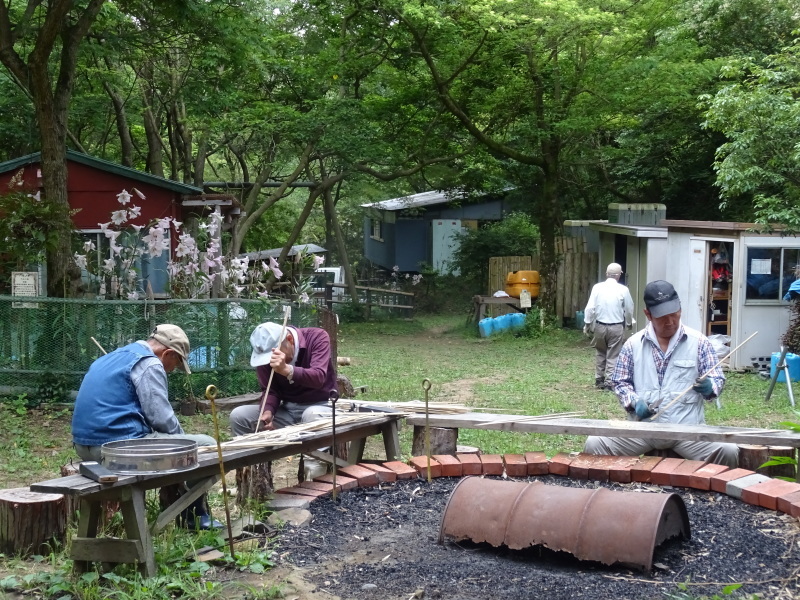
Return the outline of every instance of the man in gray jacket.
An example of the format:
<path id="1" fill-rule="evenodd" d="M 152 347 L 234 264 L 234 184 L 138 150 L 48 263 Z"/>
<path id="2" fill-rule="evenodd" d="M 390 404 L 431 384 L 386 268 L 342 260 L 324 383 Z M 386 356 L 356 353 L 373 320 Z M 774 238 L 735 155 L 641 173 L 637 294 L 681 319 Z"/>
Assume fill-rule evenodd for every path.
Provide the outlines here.
<path id="1" fill-rule="evenodd" d="M 632 419 L 666 423 L 705 424 L 704 404 L 720 395 L 724 386 L 725 378 L 714 351 L 707 337 L 681 323 L 681 304 L 677 293 L 670 283 L 660 280 L 647 283 L 644 293 L 645 314 L 648 319 L 647 327 L 630 338 L 624 345 L 611 378 L 612 387 L 622 406 Z M 637 456 L 655 449 L 671 449 L 686 459 L 707 461 L 736 467 L 738 463 L 738 447 L 734 444 L 726 443 L 590 436 L 586 441 L 584 451 L 590 454 Z"/>

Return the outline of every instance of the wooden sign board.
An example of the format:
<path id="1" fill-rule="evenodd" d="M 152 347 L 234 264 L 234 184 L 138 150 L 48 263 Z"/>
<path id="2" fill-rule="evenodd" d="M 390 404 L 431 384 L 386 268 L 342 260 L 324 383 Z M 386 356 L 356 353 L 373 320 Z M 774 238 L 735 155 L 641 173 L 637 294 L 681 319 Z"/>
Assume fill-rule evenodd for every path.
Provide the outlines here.
<path id="1" fill-rule="evenodd" d="M 520 308 L 530 308 L 532 305 L 531 299 L 531 295 L 529 291 L 523 288 L 520 293 Z"/>
<path id="2" fill-rule="evenodd" d="M 39 295 L 39 272 L 12 272 L 12 296 L 34 297 Z M 12 308 L 39 308 L 39 304 L 32 302 L 12 302 Z"/>

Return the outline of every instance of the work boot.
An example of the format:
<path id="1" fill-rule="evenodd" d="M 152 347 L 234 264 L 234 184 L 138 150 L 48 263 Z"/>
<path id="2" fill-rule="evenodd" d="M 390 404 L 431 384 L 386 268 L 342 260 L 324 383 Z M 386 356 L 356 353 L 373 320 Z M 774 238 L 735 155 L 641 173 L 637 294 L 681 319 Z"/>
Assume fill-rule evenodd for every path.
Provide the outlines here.
<path id="1" fill-rule="evenodd" d="M 178 525 L 183 528 L 190 530 L 202 530 L 219 529 L 223 528 L 223 524 L 213 518 L 210 513 L 207 503 L 206 495 L 203 495 L 198 498 L 178 516 Z"/>
<path id="2" fill-rule="evenodd" d="M 605 377 L 596 377 L 595 384 L 596 388 L 601 390 L 606 389 Z"/>

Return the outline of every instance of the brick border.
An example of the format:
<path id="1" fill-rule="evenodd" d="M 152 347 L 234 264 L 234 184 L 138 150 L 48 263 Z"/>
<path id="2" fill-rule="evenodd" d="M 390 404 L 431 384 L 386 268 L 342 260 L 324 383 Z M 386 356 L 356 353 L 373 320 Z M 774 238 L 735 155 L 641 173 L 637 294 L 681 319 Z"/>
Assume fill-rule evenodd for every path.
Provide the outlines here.
<path id="1" fill-rule="evenodd" d="M 784 513 L 794 517 L 800 517 L 800 483 L 760 476 L 753 471 L 690 460 L 653 457 L 629 457 L 560 453 L 548 460 L 542 452 L 528 452 L 524 454 L 492 455 L 458 455 L 454 457 L 437 456 L 431 459 L 431 478 L 468 475 L 505 475 L 512 478 L 530 475 L 555 475 L 587 480 L 652 483 L 657 485 L 688 488 L 723 493 L 751 505 Z M 337 488 L 343 490 L 377 485 L 379 481 L 394 481 L 387 471 L 397 474 L 396 478 L 427 478 L 427 456 L 417 456 L 404 463 L 395 460 L 380 464 L 364 463 L 337 470 Z M 327 474 L 301 485 L 274 490 L 276 494 L 303 496 L 309 501 L 332 494 L 332 476 Z"/>

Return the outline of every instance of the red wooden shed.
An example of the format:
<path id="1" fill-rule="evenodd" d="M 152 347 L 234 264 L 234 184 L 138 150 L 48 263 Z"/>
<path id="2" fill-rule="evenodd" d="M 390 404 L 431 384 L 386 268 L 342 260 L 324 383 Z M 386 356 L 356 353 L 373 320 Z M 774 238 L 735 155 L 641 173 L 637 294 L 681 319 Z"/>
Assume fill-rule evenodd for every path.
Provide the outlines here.
<path id="1" fill-rule="evenodd" d="M 187 196 L 196 196 L 202 194 L 203 190 L 194 186 L 173 181 L 85 154 L 67 150 L 68 198 L 71 207 L 79 210 L 72 216 L 77 230 L 96 230 L 99 223 L 108 223 L 112 212 L 121 208 L 116 196 L 124 189 L 134 195 L 132 202 L 141 207 L 141 216 L 131 224 L 144 225 L 157 218 L 172 217 L 182 222 L 184 218 L 182 202 Z M 10 180 L 22 170 L 21 189 L 35 194 L 41 187 L 40 152 L 0 163 L 0 193 L 5 193 Z M 144 195 L 144 200 L 134 194 L 134 187 Z"/>

